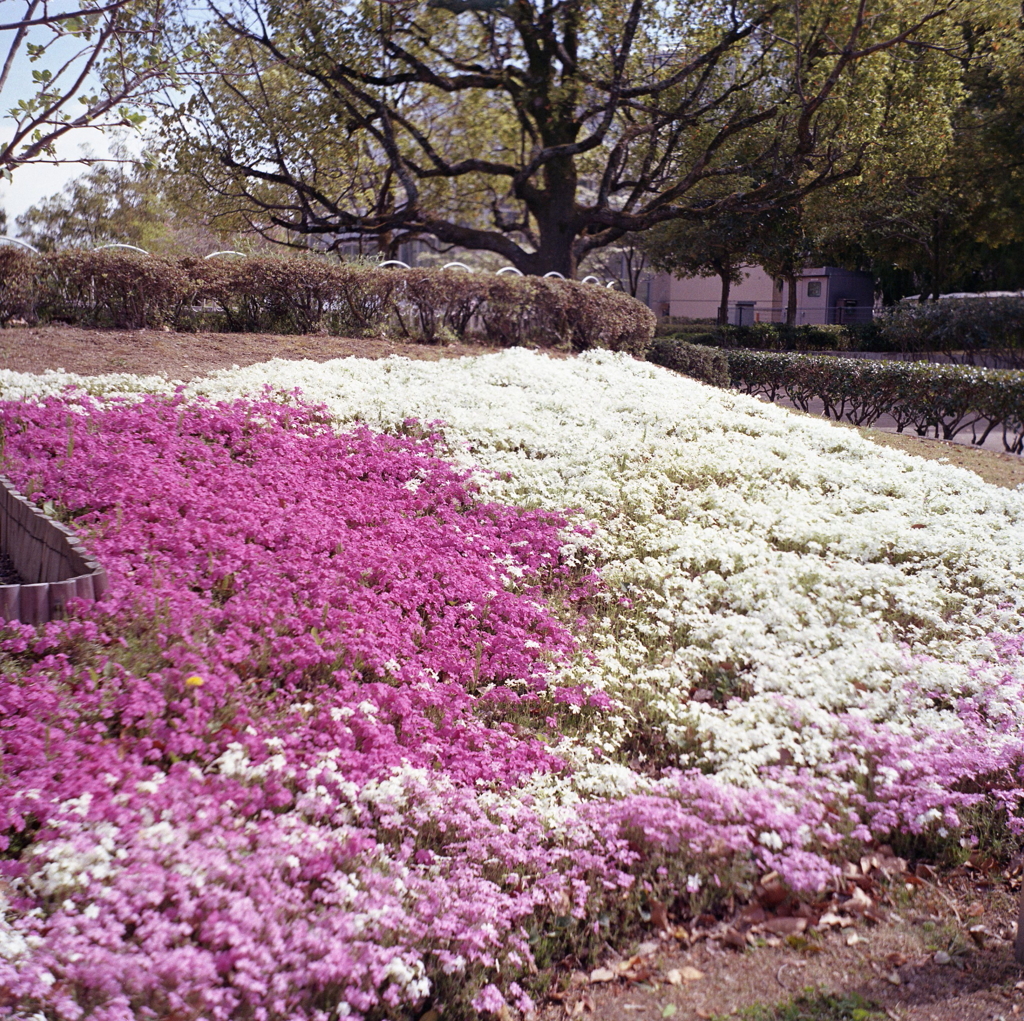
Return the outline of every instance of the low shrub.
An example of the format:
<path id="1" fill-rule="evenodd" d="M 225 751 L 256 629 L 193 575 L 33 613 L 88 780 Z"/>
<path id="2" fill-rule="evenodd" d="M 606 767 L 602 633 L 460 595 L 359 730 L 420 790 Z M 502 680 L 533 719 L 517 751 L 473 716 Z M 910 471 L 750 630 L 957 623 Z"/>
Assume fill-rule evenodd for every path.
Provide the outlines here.
<path id="1" fill-rule="evenodd" d="M 562 340 L 568 342 L 575 351 L 599 348 L 625 352 L 640 358 L 645 357 L 656 325 L 656 317 L 644 304 L 624 294 L 595 286 L 557 280 L 537 281 L 540 287 L 548 289 L 554 301 L 548 301 L 549 306 L 561 307 L 562 315 Z"/>
<path id="2" fill-rule="evenodd" d="M 201 326 L 235 332 L 359 335 L 392 334 L 422 342 L 478 341 L 499 346 L 569 347 L 577 351 L 598 347 L 644 357 L 654 332 L 655 317 L 644 305 L 625 294 L 571 281 L 436 270 L 389 270 L 334 262 L 315 256 L 281 258 L 269 257 L 207 261 L 191 259 L 172 261 L 119 250 L 65 251 L 40 257 L 11 250 L 0 265 L 0 326 L 16 315 L 97 327 L 135 328 L 169 326 L 190 331 Z"/>
<path id="3" fill-rule="evenodd" d="M 320 257 L 263 258 L 199 261 L 188 268 L 198 281 L 197 297 L 217 310 L 216 326 L 229 332 L 248 332 L 294 334 L 328 333 L 335 334 L 380 332 L 389 310 L 396 283 L 389 275 L 375 274 L 364 267 L 333 264 Z M 179 328 L 189 328 L 189 321 L 183 321 Z"/>
<path id="4" fill-rule="evenodd" d="M 195 302 L 197 287 L 186 264 L 116 249 L 92 251 L 66 250 L 41 256 L 36 263 L 37 300 L 36 313 L 43 321 L 60 321 L 80 325 L 131 329 L 177 325 Z"/>
<path id="5" fill-rule="evenodd" d="M 697 318 L 680 321 L 672 319 L 664 319 L 659 321 L 656 331 L 656 336 L 683 336 L 693 333 L 704 333 L 719 329 L 719 324 L 715 318 Z"/>
<path id="6" fill-rule="evenodd" d="M 973 443 L 982 444 L 995 430 L 1001 430 L 1006 451 L 1024 453 L 1024 371 L 987 369 L 972 366 L 903 361 L 874 360 L 737 349 L 726 351 L 692 344 L 669 337 L 658 337 L 652 343 L 647 360 L 720 388 L 731 384 L 745 393 L 775 402 L 784 397 L 805 413 L 814 410 L 811 402 L 821 402 L 821 411 L 829 418 L 867 427 L 890 415 L 899 433 L 911 429 L 919 435 L 951 440 L 968 429 Z"/>
<path id="7" fill-rule="evenodd" d="M 708 346 L 781 352 L 836 351 L 900 352 L 908 355 L 939 354 L 955 364 L 993 364 L 1007 368 L 1024 368 L 1024 297 L 944 299 L 925 303 L 903 302 L 885 311 L 882 315 L 868 323 L 787 326 L 781 323 L 756 323 L 748 326 L 714 325 L 705 321 L 680 324 L 661 323 L 658 334 Z"/>
<path id="8" fill-rule="evenodd" d="M 487 278 L 467 271 L 442 271 L 426 269 L 401 270 L 396 290 L 397 299 L 394 304 L 394 314 L 399 323 L 402 335 L 429 343 L 443 343 L 467 338 L 472 321 L 487 300 Z M 375 278 L 366 280 L 371 288 Z"/>
<path id="9" fill-rule="evenodd" d="M 908 353 L 939 352 L 955 363 L 976 364 L 983 356 L 1008 368 L 1024 368 L 1024 298 L 1016 297 L 945 299 L 924 303 L 901 303 L 888 310 L 878 321 L 879 334 L 891 343 L 894 349 Z"/>
<path id="10" fill-rule="evenodd" d="M 649 361 L 712 385 L 727 388 L 731 382 L 729 356 L 723 351 L 669 337 L 654 338 L 647 356 Z"/>
<path id="11" fill-rule="evenodd" d="M 876 333 L 869 324 L 857 325 L 812 324 L 792 326 L 780 323 L 756 323 L 746 326 L 695 323 L 681 326 L 662 327 L 659 333 L 689 342 L 728 349 L 747 349 L 777 351 L 822 351 L 875 350 L 870 345 L 874 340 Z"/>
<path id="12" fill-rule="evenodd" d="M 1006 450 L 1017 453 L 1024 451 L 1024 372 L 922 362 L 874 360 L 736 350 L 728 353 L 732 384 L 748 394 L 762 396 L 773 402 L 784 396 L 802 410 L 809 411 L 812 401 L 821 401 L 826 416 L 858 425 L 871 425 L 885 415 L 891 416 L 899 433 L 911 428 L 919 435 L 950 439 L 969 429 L 974 443 L 981 445 L 994 430 L 1001 429 Z"/>
<path id="13" fill-rule="evenodd" d="M 0 327 L 5 327 L 11 319 L 22 318 L 31 321 L 35 319 L 36 289 L 36 259 L 28 250 L 8 245 L 0 245 Z"/>
<path id="14" fill-rule="evenodd" d="M 480 331 L 491 343 L 501 347 L 515 347 L 550 342 L 552 338 L 545 333 L 544 318 L 538 307 L 542 296 L 547 293 L 536 278 L 525 278 L 493 275 L 487 279 L 488 299 L 479 312 Z"/>

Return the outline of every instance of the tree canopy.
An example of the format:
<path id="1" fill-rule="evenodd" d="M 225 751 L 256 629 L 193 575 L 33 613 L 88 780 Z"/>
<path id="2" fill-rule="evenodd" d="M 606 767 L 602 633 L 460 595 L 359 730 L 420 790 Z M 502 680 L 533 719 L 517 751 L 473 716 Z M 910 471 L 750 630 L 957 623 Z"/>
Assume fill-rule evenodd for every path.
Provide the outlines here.
<path id="1" fill-rule="evenodd" d="M 122 157 L 118 162 L 96 166 L 66 184 L 60 192 L 41 201 L 16 217 L 18 235 L 44 252 L 64 248 L 94 248 L 106 243 L 126 243 L 140 247 L 153 254 L 176 256 L 205 254 L 223 245 L 223 241 L 207 228 L 201 216 L 195 215 L 185 196 L 175 194 L 166 176 L 146 162 L 129 162 L 126 152 L 115 148 L 115 153 Z"/>
<path id="2" fill-rule="evenodd" d="M 717 276 L 721 282 L 719 321 L 727 322 L 731 286 L 742 282 L 741 268 L 752 261 L 754 217 L 736 213 L 726 213 L 707 220 L 679 220 L 658 225 L 638 238 L 638 246 L 649 257 L 652 267 L 679 276 Z"/>
<path id="3" fill-rule="evenodd" d="M 494 252 L 528 274 L 557 271 L 571 277 L 585 255 L 662 222 L 778 208 L 887 160 L 927 161 L 946 143 L 949 111 L 959 97 L 960 18 L 1013 19 L 1014 10 L 1001 0 L 892 0 L 872 11 L 864 0 L 545 0 L 412 2 L 367 0 L 342 6 L 325 0 L 211 0 L 211 21 L 200 27 L 183 21 L 180 31 L 206 58 L 192 62 L 194 89 L 166 125 L 179 170 L 196 176 L 217 198 L 214 210 L 224 221 L 330 248 L 356 237 L 377 237 L 384 249 L 412 236 Z"/>
<path id="4" fill-rule="evenodd" d="M 940 158 L 929 165 L 901 167 L 897 164 L 869 169 L 860 179 L 839 186 L 815 211 L 819 241 L 835 262 L 869 269 L 878 277 L 889 300 L 914 292 L 926 297 L 954 291 L 1024 288 L 1024 81 L 1024 43 L 1019 33 L 1004 35 L 980 33 L 970 39 L 970 59 L 964 61 L 964 96 L 950 120 L 950 143 Z"/>
<path id="5" fill-rule="evenodd" d="M 8 180 L 18 167 L 41 162 L 80 162 L 58 158 L 56 145 L 67 133 L 85 128 L 138 127 L 146 118 L 138 105 L 164 85 L 175 80 L 176 60 L 188 57 L 188 50 L 175 54 L 163 44 L 170 0 L 81 0 L 59 4 L 50 0 L 22 0 L 6 3 L 0 17 L 0 172 Z"/>

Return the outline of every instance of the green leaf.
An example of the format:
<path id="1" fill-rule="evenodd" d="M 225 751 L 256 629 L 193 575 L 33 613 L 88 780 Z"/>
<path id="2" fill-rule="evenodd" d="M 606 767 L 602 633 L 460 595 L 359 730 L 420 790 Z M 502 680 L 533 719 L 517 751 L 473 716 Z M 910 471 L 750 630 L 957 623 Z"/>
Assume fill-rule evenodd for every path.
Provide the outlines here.
<path id="1" fill-rule="evenodd" d="M 670 1003 L 665 1006 L 662 1010 L 661 1015 L 664 1018 L 672 1018 L 677 1012 L 677 1005 Z"/>

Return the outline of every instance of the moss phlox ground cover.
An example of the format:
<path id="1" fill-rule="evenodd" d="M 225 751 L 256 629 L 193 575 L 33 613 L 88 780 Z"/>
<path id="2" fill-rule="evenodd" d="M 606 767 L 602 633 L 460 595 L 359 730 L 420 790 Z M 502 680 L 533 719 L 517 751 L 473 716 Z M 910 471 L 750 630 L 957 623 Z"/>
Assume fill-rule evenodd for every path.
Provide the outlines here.
<path id="1" fill-rule="evenodd" d="M 819 888 L 848 844 L 901 832 L 969 839 L 959 815 L 982 804 L 1013 817 L 1020 792 L 1022 499 L 957 470 L 875 447 L 852 434 L 607 353 L 564 362 L 515 351 L 461 362 L 276 362 L 216 375 L 178 390 L 157 379 L 0 376 L 6 469 L 25 490 L 62 508 L 112 573 L 111 599 L 39 630 L 13 625 L 2 634 L 0 826 L 6 908 L 0 930 L 0 1011 L 74 1017 L 376 1017 L 398 1009 L 529 1010 L 531 975 L 561 938 L 604 940 L 610 920 L 653 895 L 690 908 L 755 868 L 777 868 L 796 889 Z"/>

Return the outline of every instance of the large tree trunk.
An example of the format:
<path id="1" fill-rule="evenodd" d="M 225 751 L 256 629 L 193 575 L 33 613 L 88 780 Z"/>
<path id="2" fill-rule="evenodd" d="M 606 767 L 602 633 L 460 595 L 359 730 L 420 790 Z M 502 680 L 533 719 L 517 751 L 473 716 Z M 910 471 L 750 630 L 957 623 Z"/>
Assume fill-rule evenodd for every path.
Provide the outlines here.
<path id="1" fill-rule="evenodd" d="M 568 279 L 575 279 L 577 264 L 577 255 L 575 243 L 579 230 L 576 220 L 576 200 L 577 180 L 576 169 L 571 159 L 552 161 L 544 170 L 544 189 L 526 196 L 526 201 L 537 227 L 538 250 L 527 258 L 531 268 L 518 267 L 523 271 L 543 276 L 550 272 L 556 272 Z M 554 137 L 547 144 L 572 140 L 568 138 Z"/>
<path id="2" fill-rule="evenodd" d="M 564 237 L 556 233 L 553 237 L 545 232 L 540 238 L 541 244 L 535 253 L 527 253 L 522 257 L 513 259 L 513 263 L 525 274 L 542 276 L 554 271 L 567 279 L 575 279 L 577 264 L 573 243 L 574 237 L 569 237 L 567 231 Z"/>

